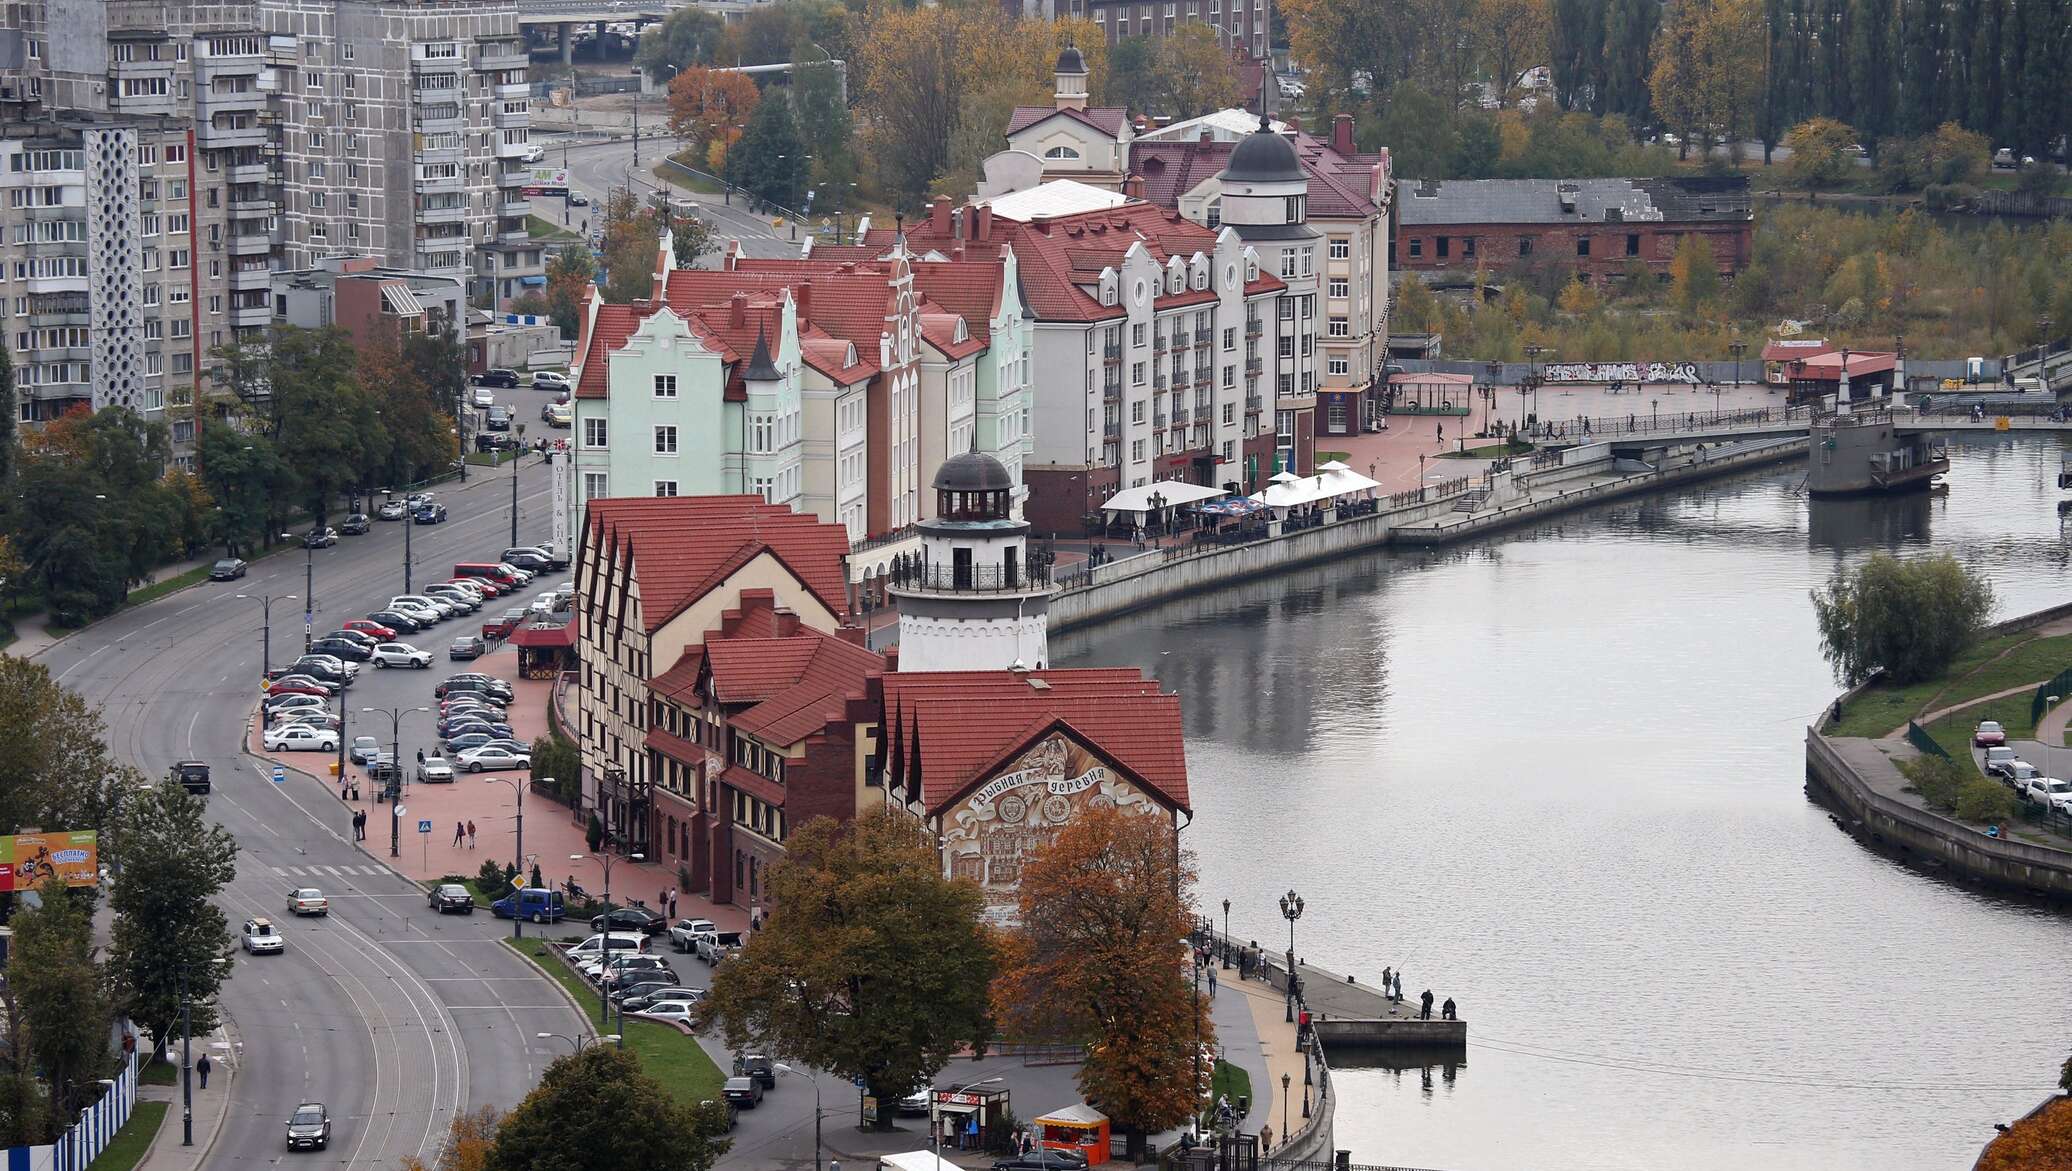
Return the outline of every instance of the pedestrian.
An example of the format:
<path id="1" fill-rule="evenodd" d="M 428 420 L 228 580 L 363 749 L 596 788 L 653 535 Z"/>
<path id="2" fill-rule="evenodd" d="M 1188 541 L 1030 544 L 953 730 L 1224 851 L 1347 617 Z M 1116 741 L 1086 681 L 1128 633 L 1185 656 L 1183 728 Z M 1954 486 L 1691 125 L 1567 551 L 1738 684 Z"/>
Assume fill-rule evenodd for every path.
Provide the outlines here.
<path id="1" fill-rule="evenodd" d="M 1430 989 L 1426 989 L 1421 998 L 1422 1005 L 1420 1019 L 1427 1020 L 1431 1019 L 1431 1011 L 1434 997 Z"/>
<path id="2" fill-rule="evenodd" d="M 667 913 L 669 918 L 674 919 L 677 915 L 677 891 L 671 890 L 668 895 L 667 903 L 668 907 Z"/>
<path id="3" fill-rule="evenodd" d="M 467 823 L 468 848 L 472 849 L 476 848 L 477 842 L 477 825 L 470 819 Z"/>
<path id="4" fill-rule="evenodd" d="M 1390 996 L 1393 974 L 1391 968 L 1385 967 L 1381 984 L 1384 997 L 1385 1000 Z"/>
<path id="5" fill-rule="evenodd" d="M 1208 981 L 1210 993 L 1213 1000 L 1216 993 L 1218 985 L 1217 968 L 1213 965 L 1208 965 L 1207 969 L 1208 973 Z"/>
<path id="6" fill-rule="evenodd" d="M 200 1080 L 200 1088 L 206 1090 L 210 1072 L 212 1068 L 212 1064 L 208 1055 L 204 1052 L 195 1064 L 195 1068 Z"/>
<path id="7" fill-rule="evenodd" d="M 1455 1002 L 1450 996 L 1442 1003 L 1442 1019 L 1447 1020 L 1453 1020 L 1457 1019 L 1456 1013 L 1457 1011 Z"/>
<path id="8" fill-rule="evenodd" d="M 459 847 L 463 844 L 466 832 L 466 828 L 464 822 L 458 821 L 456 823 L 455 835 L 452 844 L 455 847 Z"/>
<path id="9" fill-rule="evenodd" d="M 359 840 L 366 840 L 366 830 L 369 820 L 369 813 L 362 809 L 359 813 Z"/>
<path id="10" fill-rule="evenodd" d="M 1438 441 L 1443 443 L 1443 422 L 1435 424 L 1435 429 Z"/>
<path id="11" fill-rule="evenodd" d="M 763 911 L 759 903 L 752 907 L 750 924 L 752 931 L 761 931 L 763 923 Z"/>
<path id="12" fill-rule="evenodd" d="M 420 748 L 416 752 L 416 758 L 417 764 L 421 767 L 425 761 L 424 749 Z"/>
<path id="13" fill-rule="evenodd" d="M 657 903 L 658 908 L 666 908 L 668 903 L 669 891 L 665 886 L 658 894 Z"/>
<path id="14" fill-rule="evenodd" d="M 1262 1124 L 1259 1133 L 1260 1144 L 1262 1150 L 1271 1150 L 1273 1146 L 1273 1132 L 1270 1124 Z"/>
<path id="15" fill-rule="evenodd" d="M 125 1030 L 122 1039 L 122 1052 L 127 1056 L 134 1054 L 136 1047 L 136 1039 L 134 1033 Z"/>
<path id="16" fill-rule="evenodd" d="M 1020 1153 L 1025 1156 L 1029 1155 L 1034 1150 L 1034 1140 L 1032 1135 L 1026 1132 L 1023 1135 L 1020 1146 Z"/>

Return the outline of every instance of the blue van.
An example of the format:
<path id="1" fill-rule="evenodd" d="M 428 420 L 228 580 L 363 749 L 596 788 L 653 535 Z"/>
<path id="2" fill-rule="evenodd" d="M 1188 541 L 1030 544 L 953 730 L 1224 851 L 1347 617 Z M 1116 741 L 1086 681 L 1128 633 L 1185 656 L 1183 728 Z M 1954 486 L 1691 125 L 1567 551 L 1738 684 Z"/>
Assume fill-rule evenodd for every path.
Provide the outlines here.
<path id="1" fill-rule="evenodd" d="M 565 916 L 564 894 L 557 890 L 539 888 L 524 888 L 493 902 L 490 907 L 497 918 L 521 918 L 537 923 L 560 922 Z"/>

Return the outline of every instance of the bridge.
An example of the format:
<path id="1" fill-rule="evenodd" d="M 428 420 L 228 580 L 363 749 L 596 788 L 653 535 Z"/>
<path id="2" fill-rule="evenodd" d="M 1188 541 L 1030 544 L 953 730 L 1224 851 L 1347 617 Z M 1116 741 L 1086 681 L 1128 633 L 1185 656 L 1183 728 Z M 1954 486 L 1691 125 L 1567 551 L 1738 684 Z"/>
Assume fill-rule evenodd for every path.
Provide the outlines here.
<path id="1" fill-rule="evenodd" d="M 1560 447 L 1607 441 L 1618 447 L 1732 442 L 1807 434 L 1816 415 L 1809 406 L 1717 412 L 1638 412 L 1622 417 L 1580 417 L 1569 420 L 1541 419 L 1530 437 L 1543 446 Z M 1892 406 L 1894 432 L 1905 434 L 1964 432 L 2033 432 L 2072 433 L 2072 416 L 2054 418 L 2041 403 L 2024 414 L 1988 414 L 1975 420 L 1965 412 L 1944 413 Z"/>

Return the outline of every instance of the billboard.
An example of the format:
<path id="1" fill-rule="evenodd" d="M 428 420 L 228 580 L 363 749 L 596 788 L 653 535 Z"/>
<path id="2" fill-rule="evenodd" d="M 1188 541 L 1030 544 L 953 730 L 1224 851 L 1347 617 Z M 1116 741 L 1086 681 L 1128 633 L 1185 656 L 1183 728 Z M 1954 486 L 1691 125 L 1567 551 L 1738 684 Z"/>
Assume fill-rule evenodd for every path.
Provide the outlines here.
<path id="1" fill-rule="evenodd" d="M 535 165 L 530 168 L 524 185 L 529 188 L 567 188 L 569 181 L 569 172 L 567 168 L 541 165 Z"/>
<path id="2" fill-rule="evenodd" d="M 52 872 L 62 876 L 68 887 L 94 886 L 99 882 L 97 844 L 96 831 L 73 832 L 29 833 L 0 837 L 0 892 L 29 890 L 41 885 Z"/>

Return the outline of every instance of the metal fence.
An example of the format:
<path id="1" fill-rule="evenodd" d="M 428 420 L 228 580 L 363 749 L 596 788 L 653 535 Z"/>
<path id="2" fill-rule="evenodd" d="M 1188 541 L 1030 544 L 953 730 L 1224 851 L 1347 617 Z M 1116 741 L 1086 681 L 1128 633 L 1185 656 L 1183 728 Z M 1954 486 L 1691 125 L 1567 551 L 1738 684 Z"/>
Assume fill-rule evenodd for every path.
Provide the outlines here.
<path id="1" fill-rule="evenodd" d="M 2040 721 L 2051 700 L 2068 694 L 2066 688 L 2072 685 L 2072 667 L 2060 672 L 2044 683 L 2038 686 L 2032 698 L 2031 719 L 2033 723 Z"/>
<path id="2" fill-rule="evenodd" d="M 75 1122 L 53 1143 L 0 1149 L 0 1168 L 30 1168 L 36 1171 L 84 1171 L 108 1147 L 132 1113 L 136 1102 L 140 1052 L 133 1050 L 126 1055 L 115 1077 L 100 1080 L 105 1092 L 97 1102 L 81 1110 Z M 134 1029 L 127 1021 L 117 1023 L 116 1032 Z"/>
<path id="3" fill-rule="evenodd" d="M 1925 754 L 1950 759 L 1949 752 L 1916 722 L 1910 719 L 1907 726 L 1906 739 L 1918 750 Z"/>

